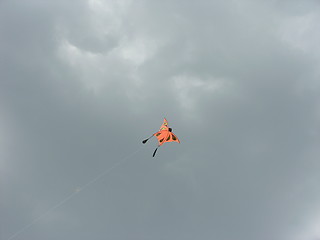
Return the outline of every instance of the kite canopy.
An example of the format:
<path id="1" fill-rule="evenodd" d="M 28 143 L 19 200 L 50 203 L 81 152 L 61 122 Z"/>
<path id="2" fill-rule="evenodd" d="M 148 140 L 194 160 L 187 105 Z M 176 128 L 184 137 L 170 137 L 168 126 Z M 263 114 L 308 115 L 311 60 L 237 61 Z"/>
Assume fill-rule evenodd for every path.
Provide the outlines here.
<path id="1" fill-rule="evenodd" d="M 159 144 L 159 146 L 166 142 L 176 142 L 180 143 L 180 142 L 176 135 L 172 133 L 172 129 L 168 127 L 168 123 L 166 119 L 164 117 L 164 121 L 162 125 L 161 126 L 159 131 L 153 134 L 153 135 L 157 137 Z"/>

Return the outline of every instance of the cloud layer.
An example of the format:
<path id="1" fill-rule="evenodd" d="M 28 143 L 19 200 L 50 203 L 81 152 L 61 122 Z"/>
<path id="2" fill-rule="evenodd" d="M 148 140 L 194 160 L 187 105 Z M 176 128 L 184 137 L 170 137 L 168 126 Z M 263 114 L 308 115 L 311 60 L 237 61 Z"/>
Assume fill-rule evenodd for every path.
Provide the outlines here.
<path id="1" fill-rule="evenodd" d="M 320 238 L 319 150 L 320 137 L 319 76 L 320 51 L 318 45 L 320 38 L 318 27 L 320 9 L 318 1 L 204 1 L 104 1 L 100 0 L 54 1 L 27 1 L 5 0 L 0 2 L 0 154 L 1 194 L 0 211 L 1 239 L 68 239 L 143 239 L 166 240 L 172 239 L 315 240 Z M 155 160 L 150 156 L 156 145 L 155 140 L 141 147 L 141 140 L 157 131 L 165 115 L 182 144 L 168 144 L 160 148 Z M 62 205 L 43 216 L 46 211 L 74 192 L 78 193 Z M 84 190 L 79 188 L 109 169 L 113 169 Z M 113 167 L 128 156 L 132 156 L 125 163 Z"/>

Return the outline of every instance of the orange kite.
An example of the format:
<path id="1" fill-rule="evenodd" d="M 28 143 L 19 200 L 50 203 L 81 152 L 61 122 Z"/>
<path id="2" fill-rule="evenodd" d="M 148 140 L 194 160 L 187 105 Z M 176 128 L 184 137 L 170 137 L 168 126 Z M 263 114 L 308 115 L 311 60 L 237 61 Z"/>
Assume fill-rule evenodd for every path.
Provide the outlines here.
<path id="1" fill-rule="evenodd" d="M 180 142 L 176 135 L 172 133 L 172 128 L 170 128 L 169 129 L 167 120 L 164 117 L 164 121 L 160 128 L 160 130 L 152 135 L 152 136 L 142 141 L 143 144 L 145 144 L 151 137 L 156 136 L 156 139 L 157 137 L 159 143 L 153 154 L 153 158 L 155 155 L 157 150 L 163 143 L 168 142 L 176 142 L 180 143 Z"/>

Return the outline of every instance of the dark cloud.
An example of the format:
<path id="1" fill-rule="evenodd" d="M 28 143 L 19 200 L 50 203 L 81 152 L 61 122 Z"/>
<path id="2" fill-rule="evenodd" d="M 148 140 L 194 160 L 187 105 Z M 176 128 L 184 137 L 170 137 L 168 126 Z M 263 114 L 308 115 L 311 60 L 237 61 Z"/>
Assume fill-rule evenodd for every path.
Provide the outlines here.
<path id="1" fill-rule="evenodd" d="M 29 227 L 17 235 L 15 239 L 95 239 L 107 238 L 118 239 L 267 239 L 316 239 L 320 234 L 315 226 L 319 223 L 319 139 L 319 50 L 316 43 L 320 36 L 316 31 L 319 8 L 317 1 L 302 3 L 298 1 L 240 2 L 201 1 L 196 3 L 177 1 L 118 1 L 114 3 L 95 0 L 85 1 L 26 2 L 4 1 L 0 2 L 0 44 L 1 62 L 0 69 L 1 193 L 1 238 L 7 239 L 31 223 Z M 154 158 L 150 157 L 156 145 L 155 140 L 143 146 L 140 141 L 158 129 L 164 116 L 168 118 L 170 124 L 182 143 L 163 146 Z M 42 214 L 73 193 L 73 197 L 47 214 Z M 108 168 L 109 172 L 87 187 L 80 189 Z M 118 165 L 127 155 L 131 158 Z"/>

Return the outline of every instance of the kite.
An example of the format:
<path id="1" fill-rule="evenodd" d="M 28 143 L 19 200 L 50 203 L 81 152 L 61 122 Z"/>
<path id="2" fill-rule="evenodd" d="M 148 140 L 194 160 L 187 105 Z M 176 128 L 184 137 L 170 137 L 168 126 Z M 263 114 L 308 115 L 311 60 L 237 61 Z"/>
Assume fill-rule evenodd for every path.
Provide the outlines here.
<path id="1" fill-rule="evenodd" d="M 158 141 L 158 145 L 153 154 L 153 158 L 154 157 L 159 147 L 166 142 L 176 142 L 180 143 L 180 142 L 176 135 L 172 133 L 172 128 L 169 128 L 168 125 L 166 118 L 164 118 L 164 121 L 160 128 L 160 130 L 148 138 L 142 141 L 143 144 L 145 144 L 148 140 L 154 136 L 156 137 Z"/>

